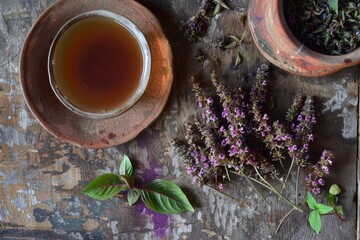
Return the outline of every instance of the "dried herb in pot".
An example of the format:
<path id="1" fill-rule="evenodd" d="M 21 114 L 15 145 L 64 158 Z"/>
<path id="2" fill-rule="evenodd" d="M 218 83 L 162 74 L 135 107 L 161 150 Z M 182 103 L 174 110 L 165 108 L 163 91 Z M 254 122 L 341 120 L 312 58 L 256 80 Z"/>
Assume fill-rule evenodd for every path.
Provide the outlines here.
<path id="1" fill-rule="evenodd" d="M 360 14 L 359 10 L 360 6 L 360 0 L 286 0 L 284 3 L 284 9 L 285 17 L 290 29 L 300 42 L 304 43 L 304 45 L 317 52 L 329 55 L 340 55 L 352 52 L 359 47 L 360 41 Z"/>

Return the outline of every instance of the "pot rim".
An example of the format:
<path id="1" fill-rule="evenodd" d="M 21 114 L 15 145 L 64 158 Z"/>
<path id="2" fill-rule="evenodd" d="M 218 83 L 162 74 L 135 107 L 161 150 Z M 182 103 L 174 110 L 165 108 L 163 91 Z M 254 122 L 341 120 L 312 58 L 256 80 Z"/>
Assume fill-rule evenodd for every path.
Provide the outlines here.
<path id="1" fill-rule="evenodd" d="M 334 60 L 339 60 L 343 63 L 344 59 L 352 59 L 355 54 L 355 56 L 359 55 L 356 59 L 359 59 L 356 61 L 360 61 L 360 46 L 353 51 L 345 54 L 337 55 L 332 55 L 320 53 L 308 47 L 299 40 L 298 39 L 293 33 L 290 28 L 285 18 L 284 9 L 284 0 L 274 0 L 276 3 L 280 20 L 279 23 L 284 30 L 285 34 L 286 32 L 289 39 L 289 40 L 293 42 L 293 44 L 297 46 L 300 51 L 304 51 L 308 52 L 307 54 L 317 55 L 317 57 L 326 58 Z M 353 53 L 357 52 L 358 54 Z"/>
<path id="2" fill-rule="evenodd" d="M 283 6 L 284 0 L 273 0 L 269 1 L 259 0 L 252 0 L 249 5 L 248 18 L 248 23 L 251 35 L 259 51 L 271 62 L 278 67 L 295 74 L 306 76 L 324 76 L 338 71 L 344 68 L 352 66 L 360 63 L 360 47 L 352 52 L 341 55 L 327 55 L 319 53 L 307 47 L 298 40 L 293 34 L 289 28 L 284 16 Z"/>

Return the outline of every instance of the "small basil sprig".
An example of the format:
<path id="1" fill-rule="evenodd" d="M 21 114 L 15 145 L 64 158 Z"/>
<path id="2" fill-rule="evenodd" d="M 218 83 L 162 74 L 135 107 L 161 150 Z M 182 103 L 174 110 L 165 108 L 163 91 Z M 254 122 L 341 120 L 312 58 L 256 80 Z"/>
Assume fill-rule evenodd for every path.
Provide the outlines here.
<path id="1" fill-rule="evenodd" d="M 343 212 L 342 206 L 338 206 L 337 204 L 338 200 L 338 196 L 337 196 L 341 191 L 338 185 L 335 184 L 330 187 L 329 193 L 327 195 L 327 199 L 330 206 L 322 204 L 317 202 L 310 192 L 307 192 L 307 202 L 310 209 L 312 210 L 309 216 L 308 220 L 311 227 L 318 235 L 322 227 L 321 226 L 322 222 L 321 221 L 321 215 L 330 214 L 336 214 L 336 215 L 340 220 L 345 221 L 343 217 L 344 213 Z"/>
<path id="2" fill-rule="evenodd" d="M 228 10 L 230 10 L 228 6 L 225 4 L 223 0 L 214 0 L 214 3 L 216 3 L 215 8 L 213 13 L 213 17 L 214 16 L 221 12 L 222 8 L 224 8 Z"/>
<path id="3" fill-rule="evenodd" d="M 310 225 L 314 231 L 315 231 L 318 235 L 321 229 L 321 219 L 320 215 L 325 214 L 332 212 L 333 208 L 331 207 L 317 202 L 310 192 L 307 192 L 307 202 L 310 209 L 312 209 L 312 210 L 309 216 L 309 221 Z"/>
<path id="4" fill-rule="evenodd" d="M 134 169 L 129 158 L 125 155 L 119 169 L 119 175 L 111 174 L 103 174 L 88 184 L 88 186 L 82 191 L 87 195 L 98 200 L 105 200 L 114 197 L 120 192 L 127 191 L 127 199 L 130 206 L 136 203 L 140 197 L 147 207 L 157 212 L 164 214 L 175 214 L 187 211 L 195 211 L 183 192 L 176 184 L 168 180 L 157 179 L 149 183 L 142 187 L 134 187 Z"/>

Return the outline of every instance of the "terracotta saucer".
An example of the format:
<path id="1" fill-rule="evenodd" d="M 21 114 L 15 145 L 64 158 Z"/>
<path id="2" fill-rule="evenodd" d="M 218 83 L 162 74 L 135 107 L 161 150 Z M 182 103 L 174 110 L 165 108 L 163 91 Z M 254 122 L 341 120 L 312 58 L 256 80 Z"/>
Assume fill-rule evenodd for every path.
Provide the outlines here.
<path id="1" fill-rule="evenodd" d="M 38 19 L 30 31 L 25 41 L 21 55 L 20 64 L 20 75 L 22 88 L 25 100 L 31 111 L 45 129 L 55 136 L 64 141 L 87 148 L 105 148 L 121 144 L 131 140 L 152 123 L 161 113 L 169 96 L 173 80 L 172 65 L 172 55 L 170 46 L 155 16 L 143 6 L 132 0 L 99 0 L 95 1 L 81 0 L 59 0 L 49 7 Z M 152 65 L 149 83 L 145 92 L 139 101 L 126 112 L 113 118 L 103 119 L 90 119 L 76 114 L 67 109 L 56 97 L 50 86 L 47 71 L 47 60 L 49 49 L 53 39 L 63 24 L 81 13 L 99 9 L 108 10 L 124 16 L 131 20 L 138 26 L 145 36 L 150 47 L 152 60 Z"/>

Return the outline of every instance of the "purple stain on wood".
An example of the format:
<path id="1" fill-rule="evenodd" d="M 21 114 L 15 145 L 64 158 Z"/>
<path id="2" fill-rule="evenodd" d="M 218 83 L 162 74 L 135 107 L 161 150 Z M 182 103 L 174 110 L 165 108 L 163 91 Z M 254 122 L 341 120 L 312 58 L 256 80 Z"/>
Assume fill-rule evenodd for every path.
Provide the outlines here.
<path id="1" fill-rule="evenodd" d="M 162 169 L 162 167 L 158 166 L 157 163 L 157 157 L 153 155 L 153 153 L 150 149 L 150 144 L 147 143 L 146 140 L 138 140 L 138 144 L 139 148 L 143 149 L 148 151 L 148 156 L 147 160 L 150 168 L 148 170 L 144 169 L 144 173 L 142 177 L 143 182 L 146 183 L 147 183 L 156 179 L 157 178 L 159 178 L 159 169 Z M 155 170 L 157 169 L 158 171 Z"/>
<path id="2" fill-rule="evenodd" d="M 157 213 L 150 209 L 146 207 L 144 203 L 143 202 L 139 202 L 136 206 L 136 211 L 140 214 L 152 215 L 151 216 L 153 224 L 154 236 L 158 237 L 161 239 L 165 239 L 167 236 L 166 231 L 169 226 L 170 218 L 170 216 L 168 215 Z"/>
<path id="3" fill-rule="evenodd" d="M 140 213 L 144 213 L 152 216 L 152 220 L 154 225 L 154 235 L 162 239 L 165 239 L 167 235 L 166 232 L 167 229 L 171 227 L 169 226 L 170 220 L 170 216 L 168 215 L 157 213 L 147 208 L 143 202 L 137 204 L 137 208 Z M 147 160 L 149 164 L 150 168 L 149 170 L 145 171 L 144 170 L 143 179 L 144 183 L 147 183 L 157 178 L 159 178 L 159 171 L 154 171 L 157 169 L 163 169 L 158 165 L 157 164 L 157 157 L 153 155 L 153 152 L 149 151 L 149 144 L 144 140 L 138 140 L 138 144 L 139 148 L 148 150 L 148 158 Z"/>

